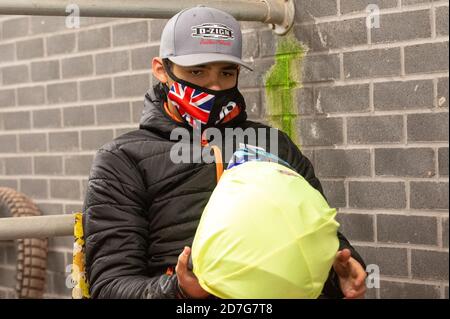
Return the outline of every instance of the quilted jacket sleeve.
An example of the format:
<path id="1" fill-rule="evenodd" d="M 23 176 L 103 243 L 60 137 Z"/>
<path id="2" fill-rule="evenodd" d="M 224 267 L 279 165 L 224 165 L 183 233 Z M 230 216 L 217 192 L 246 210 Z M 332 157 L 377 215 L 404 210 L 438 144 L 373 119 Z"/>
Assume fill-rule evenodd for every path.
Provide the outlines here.
<path id="1" fill-rule="evenodd" d="M 319 180 L 315 175 L 314 169 L 309 159 L 301 153 L 299 149 L 285 133 L 280 132 L 284 140 L 283 144 L 287 145 L 287 155 L 286 161 L 314 187 L 326 198 Z M 344 297 L 339 287 L 338 279 L 333 269 L 331 271 L 323 292 L 326 297 L 339 298 Z M 359 262 L 365 270 L 366 266 L 361 256 L 349 242 L 342 233 L 338 231 L 339 247 L 339 251 L 346 248 L 351 251 L 351 256 Z"/>
<path id="2" fill-rule="evenodd" d="M 83 223 L 86 242 L 86 268 L 92 298 L 177 298 L 177 276 L 162 275 L 154 277 L 149 276 L 147 265 L 147 250 L 149 231 L 148 222 L 144 213 L 149 204 L 142 179 L 137 168 L 120 149 L 110 150 L 101 149 L 97 153 L 91 169 L 83 210 L 84 214 Z"/>

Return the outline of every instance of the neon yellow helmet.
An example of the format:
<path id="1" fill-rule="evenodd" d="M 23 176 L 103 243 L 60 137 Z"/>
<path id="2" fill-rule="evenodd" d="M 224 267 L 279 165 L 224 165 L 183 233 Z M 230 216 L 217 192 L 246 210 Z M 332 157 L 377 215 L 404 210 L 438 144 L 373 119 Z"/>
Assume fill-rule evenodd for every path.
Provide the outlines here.
<path id="1" fill-rule="evenodd" d="M 336 210 L 329 207 L 323 196 L 300 175 L 287 167 L 274 162 L 250 161 L 225 171 L 215 189 L 204 211 L 195 236 L 192 248 L 193 271 L 203 289 L 220 298 L 317 298 L 320 294 L 327 278 L 338 249 L 337 229 L 339 225 L 335 220 Z"/>

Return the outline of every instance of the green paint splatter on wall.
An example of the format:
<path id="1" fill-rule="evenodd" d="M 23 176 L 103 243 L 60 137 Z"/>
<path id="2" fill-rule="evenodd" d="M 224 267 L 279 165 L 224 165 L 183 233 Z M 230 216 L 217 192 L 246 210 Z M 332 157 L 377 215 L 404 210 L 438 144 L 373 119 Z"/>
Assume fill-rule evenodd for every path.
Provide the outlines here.
<path id="1" fill-rule="evenodd" d="M 297 109 L 298 103 L 296 93 L 297 89 L 301 87 L 300 70 L 302 60 L 306 51 L 302 44 L 296 39 L 292 32 L 284 36 L 279 38 L 275 55 L 275 63 L 265 76 L 265 89 L 268 119 L 271 125 L 287 133 L 294 142 L 298 145 L 298 139 L 296 131 Z"/>

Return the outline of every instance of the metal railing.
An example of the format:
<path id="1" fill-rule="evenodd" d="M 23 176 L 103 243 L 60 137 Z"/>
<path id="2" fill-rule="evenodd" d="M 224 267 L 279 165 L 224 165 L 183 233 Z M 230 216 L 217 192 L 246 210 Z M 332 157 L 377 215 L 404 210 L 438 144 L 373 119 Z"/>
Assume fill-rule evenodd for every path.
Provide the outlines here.
<path id="1" fill-rule="evenodd" d="M 185 8 L 193 7 L 200 4 L 219 9 L 229 13 L 234 16 L 237 20 L 246 21 L 258 21 L 272 25 L 274 32 L 281 35 L 286 33 L 293 26 L 295 9 L 293 0 L 205 0 L 203 1 L 195 0 L 83 0 L 0 0 L 0 14 L 25 15 L 33 15 L 66 16 L 74 5 L 79 8 L 80 16 L 143 18 L 170 18 L 178 12 Z"/>
<path id="2" fill-rule="evenodd" d="M 59 236 L 73 236 L 74 220 L 74 215 L 69 214 L 67 215 L 32 216 L 28 217 L 14 217 L 0 218 L 0 240 L 9 240 L 25 238 L 47 238 Z"/>

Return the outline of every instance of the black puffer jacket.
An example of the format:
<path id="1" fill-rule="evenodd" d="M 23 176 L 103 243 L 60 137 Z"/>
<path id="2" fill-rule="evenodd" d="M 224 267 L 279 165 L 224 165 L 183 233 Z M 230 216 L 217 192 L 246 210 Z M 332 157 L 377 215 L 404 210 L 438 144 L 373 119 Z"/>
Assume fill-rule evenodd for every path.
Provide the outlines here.
<path id="1" fill-rule="evenodd" d="M 170 140 L 170 131 L 183 125 L 171 119 L 162 106 L 165 96 L 160 86 L 158 84 L 147 92 L 139 129 L 125 134 L 104 145 L 97 153 L 91 169 L 83 210 L 84 214 L 83 222 L 86 242 L 86 266 L 92 298 L 177 298 L 177 277 L 165 273 L 168 267 L 176 265 L 178 256 L 185 246 L 191 246 L 201 214 L 216 184 L 216 163 L 186 163 L 176 164 L 171 161 L 170 154 L 171 147 L 178 141 Z M 317 189 L 323 191 L 310 162 L 299 150 L 286 134 L 278 131 L 278 156 L 289 163 Z M 244 111 L 239 116 L 218 128 L 223 131 L 225 127 L 256 128 L 269 128 L 263 124 L 247 120 Z M 324 289 L 325 294 L 332 297 L 341 296 L 333 270 Z M 339 234 L 341 248 L 350 248 L 355 258 L 362 262 L 360 257 L 343 236 Z M 224 167 L 229 159 L 223 157 Z M 266 145 L 266 149 L 270 150 L 270 145 Z"/>

